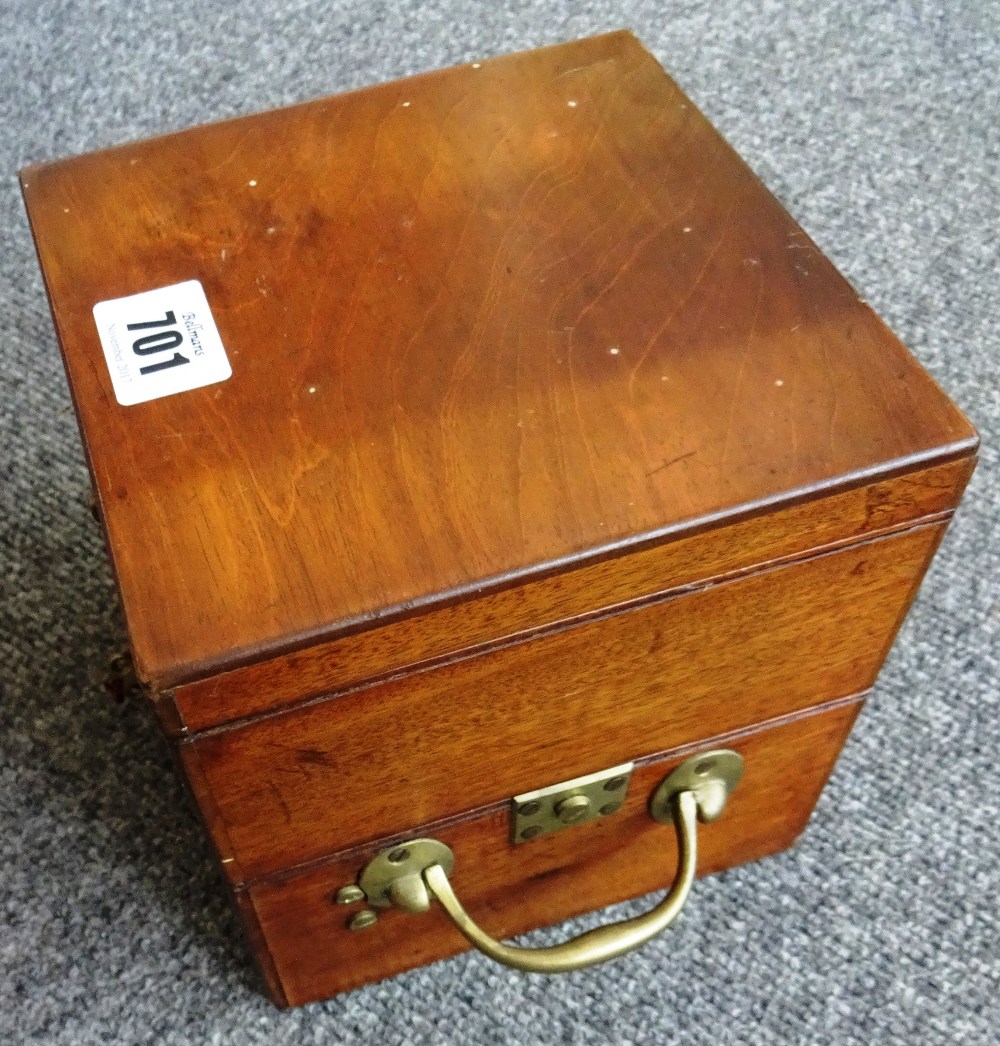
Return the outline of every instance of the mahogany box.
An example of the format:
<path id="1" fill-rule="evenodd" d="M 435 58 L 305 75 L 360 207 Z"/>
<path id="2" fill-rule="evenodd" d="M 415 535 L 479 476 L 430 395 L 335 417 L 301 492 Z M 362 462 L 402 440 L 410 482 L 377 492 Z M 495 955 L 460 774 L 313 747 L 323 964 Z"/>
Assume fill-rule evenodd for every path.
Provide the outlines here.
<path id="1" fill-rule="evenodd" d="M 631 33 L 619 32 L 500 58 L 26 169 L 22 184 L 141 682 L 176 749 L 271 996 L 281 1006 L 312 1001 L 466 949 L 471 942 L 507 965 L 554 973 L 619 955 L 659 933 L 678 913 L 694 877 L 787 848 L 803 828 L 973 470 L 978 438 L 964 417 Z M 498 943 L 534 927 L 669 886 L 648 914 L 542 950 Z"/>

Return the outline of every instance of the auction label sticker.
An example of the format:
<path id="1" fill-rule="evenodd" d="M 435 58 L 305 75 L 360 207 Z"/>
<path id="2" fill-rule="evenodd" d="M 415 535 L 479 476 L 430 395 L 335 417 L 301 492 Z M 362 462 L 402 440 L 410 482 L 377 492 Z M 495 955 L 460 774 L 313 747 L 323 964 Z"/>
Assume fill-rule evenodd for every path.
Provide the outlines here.
<path id="1" fill-rule="evenodd" d="M 94 306 L 93 313 L 118 404 L 128 406 L 172 395 L 223 381 L 231 376 L 232 370 L 200 281 L 190 280 L 185 282 L 99 303 Z"/>

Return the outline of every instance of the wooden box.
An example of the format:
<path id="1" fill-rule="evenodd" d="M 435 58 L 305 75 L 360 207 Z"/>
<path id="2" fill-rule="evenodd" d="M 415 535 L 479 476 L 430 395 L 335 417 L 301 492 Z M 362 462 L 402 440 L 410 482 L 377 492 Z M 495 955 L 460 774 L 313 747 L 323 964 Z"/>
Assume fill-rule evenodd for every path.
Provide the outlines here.
<path id="1" fill-rule="evenodd" d="M 978 440 L 967 421 L 632 35 L 622 32 L 471 65 L 28 169 L 21 178 L 140 676 L 183 765 L 272 997 L 281 1005 L 311 1001 L 468 948 L 441 903 L 439 868 L 482 929 L 498 939 L 671 884 L 678 844 L 696 830 L 700 874 L 779 851 L 800 833 L 971 474 Z M 743 776 L 717 820 L 709 808 L 689 756 L 723 748 L 743 756 Z M 694 775 L 652 820 L 650 803 L 659 783 L 682 761 Z M 624 950 L 644 923 L 577 946 L 586 960 Z M 412 868 L 416 838 L 445 843 L 455 857 Z M 377 854 L 394 876 L 373 887 L 362 873 Z M 588 791 L 574 779 L 604 771 L 608 774 Z M 523 795 L 569 781 L 558 797 Z"/>

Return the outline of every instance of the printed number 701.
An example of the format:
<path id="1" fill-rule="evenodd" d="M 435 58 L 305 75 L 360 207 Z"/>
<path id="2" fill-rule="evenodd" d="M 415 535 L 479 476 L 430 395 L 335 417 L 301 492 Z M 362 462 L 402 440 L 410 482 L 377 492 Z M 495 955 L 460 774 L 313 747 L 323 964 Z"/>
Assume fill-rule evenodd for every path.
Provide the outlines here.
<path id="1" fill-rule="evenodd" d="M 183 343 L 183 336 L 178 329 L 166 329 L 139 337 L 133 342 L 132 349 L 137 356 L 146 356 L 176 348 Z M 140 367 L 139 374 L 146 375 L 191 362 L 177 351 L 170 359 Z M 176 323 L 175 312 L 167 311 L 164 319 L 127 324 L 127 330 L 132 331 L 160 328 L 169 328 Z"/>

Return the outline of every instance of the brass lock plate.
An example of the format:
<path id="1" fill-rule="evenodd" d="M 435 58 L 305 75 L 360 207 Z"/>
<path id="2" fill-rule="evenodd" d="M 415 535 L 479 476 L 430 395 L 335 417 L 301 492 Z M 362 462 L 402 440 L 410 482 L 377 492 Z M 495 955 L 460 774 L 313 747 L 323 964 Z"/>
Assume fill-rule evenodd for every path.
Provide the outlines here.
<path id="1" fill-rule="evenodd" d="M 511 801 L 510 811 L 511 841 L 517 845 L 572 826 L 585 823 L 616 813 L 624 803 L 634 765 L 630 762 L 571 780 L 514 796 Z"/>

